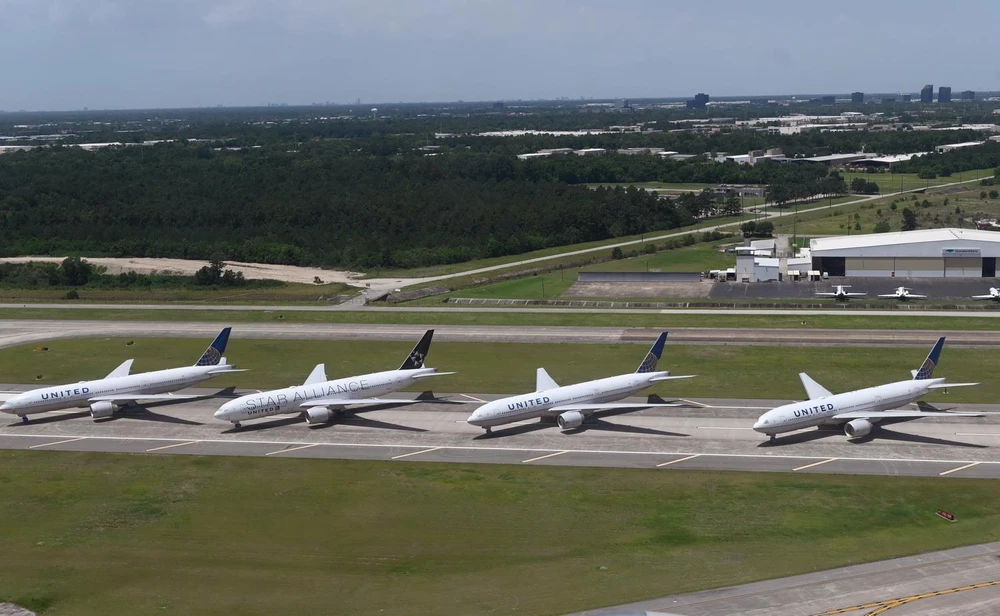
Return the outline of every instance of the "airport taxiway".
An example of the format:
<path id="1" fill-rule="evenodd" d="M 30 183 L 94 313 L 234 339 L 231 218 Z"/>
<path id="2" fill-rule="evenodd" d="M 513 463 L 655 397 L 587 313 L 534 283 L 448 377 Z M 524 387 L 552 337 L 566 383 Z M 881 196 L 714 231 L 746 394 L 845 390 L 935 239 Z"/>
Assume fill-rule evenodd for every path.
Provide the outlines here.
<path id="1" fill-rule="evenodd" d="M 334 323 L 237 323 L 232 325 L 234 339 L 343 340 L 373 340 L 414 341 L 428 328 L 435 328 L 435 341 L 497 343 L 579 343 L 612 344 L 624 343 L 651 344 L 662 329 L 651 328 L 563 326 L 508 326 Z M 671 328 L 666 318 L 663 329 L 669 330 L 671 344 L 794 346 L 929 347 L 937 337 L 938 332 L 918 330 L 743 328 Z M 180 322 L 92 320 L 0 320 L 0 348 L 39 343 L 58 339 L 116 337 L 212 338 L 224 324 L 216 322 Z M 948 347 L 1000 348 L 1000 330 L 994 331 L 947 331 Z"/>
<path id="2" fill-rule="evenodd" d="M 86 411 L 67 411 L 34 415 L 26 425 L 13 416 L 0 415 L 0 449 L 99 451 L 139 453 L 286 457 L 644 468 L 666 470 L 761 471 L 878 475 L 937 476 L 955 478 L 1000 478 L 1000 406 L 965 404 L 953 409 L 986 412 L 983 418 L 935 418 L 903 423 L 880 429 L 876 437 L 850 443 L 841 431 L 806 430 L 781 437 L 773 444 L 749 427 L 762 412 L 787 401 L 698 399 L 678 401 L 682 407 L 653 409 L 603 419 L 567 434 L 551 424 L 532 421 L 494 428 L 491 436 L 464 421 L 478 404 L 498 396 L 470 394 L 444 394 L 446 400 L 370 410 L 318 427 L 308 427 L 300 416 L 279 416 L 246 422 L 240 430 L 212 416 L 222 401 L 211 400 L 145 407 L 117 414 L 113 419 L 94 421 Z M 28 387 L 0 386 L 8 392 Z M 188 393 L 204 394 L 209 390 L 192 390 Z"/>

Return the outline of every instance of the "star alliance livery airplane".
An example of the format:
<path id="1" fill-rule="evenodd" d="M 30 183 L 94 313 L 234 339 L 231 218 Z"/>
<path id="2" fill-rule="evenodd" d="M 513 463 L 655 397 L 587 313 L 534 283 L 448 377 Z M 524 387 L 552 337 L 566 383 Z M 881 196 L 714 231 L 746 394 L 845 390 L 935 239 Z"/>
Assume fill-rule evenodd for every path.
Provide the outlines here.
<path id="1" fill-rule="evenodd" d="M 639 366 L 635 373 L 609 377 L 566 386 L 559 386 L 542 367 L 537 369 L 536 392 L 495 400 L 480 407 L 466 420 L 469 424 L 484 428 L 489 435 L 492 427 L 535 418 L 553 419 L 563 431 L 580 427 L 587 418 L 601 412 L 628 412 L 647 408 L 678 405 L 654 402 L 644 403 L 626 403 L 616 402 L 662 381 L 689 378 L 695 376 L 671 376 L 669 371 L 655 371 L 666 340 L 667 332 L 662 332 Z"/>
<path id="2" fill-rule="evenodd" d="M 774 443 L 776 434 L 788 432 L 810 427 L 826 427 L 843 425 L 845 433 L 851 439 L 863 438 L 871 433 L 876 424 L 887 424 L 927 417 L 983 417 L 976 413 L 952 413 L 941 411 L 923 411 L 893 410 L 914 402 L 936 389 L 977 385 L 979 383 L 958 383 L 946 384 L 944 378 L 933 378 L 932 374 L 939 361 L 946 337 L 940 337 L 918 370 L 912 371 L 913 379 L 837 394 L 833 394 L 804 373 L 799 375 L 809 399 L 778 407 L 763 414 L 753 426 L 753 430 L 766 434 Z"/>
<path id="3" fill-rule="evenodd" d="M 227 326 L 220 333 L 193 366 L 154 371 L 131 375 L 130 370 L 134 359 L 128 359 L 102 379 L 32 390 L 10 398 L 0 406 L 0 411 L 18 415 L 27 424 L 29 414 L 72 408 L 89 408 L 93 419 L 110 417 L 117 408 L 131 405 L 141 401 L 187 400 L 204 396 L 188 396 L 164 394 L 193 386 L 221 374 L 242 371 L 227 363 L 223 355 L 232 329 Z"/>
<path id="4" fill-rule="evenodd" d="M 424 401 L 423 397 L 415 399 L 390 399 L 377 397 L 409 386 L 425 378 L 453 374 L 437 372 L 435 368 L 424 368 L 424 362 L 429 350 L 434 330 L 428 330 L 407 357 L 399 369 L 333 380 L 327 380 L 324 364 L 318 364 L 302 385 L 246 395 L 226 403 L 215 412 L 214 417 L 231 422 L 239 429 L 242 421 L 282 414 L 303 413 L 307 423 L 311 425 L 325 423 L 349 406 L 367 406 L 391 404 L 411 404 Z"/>

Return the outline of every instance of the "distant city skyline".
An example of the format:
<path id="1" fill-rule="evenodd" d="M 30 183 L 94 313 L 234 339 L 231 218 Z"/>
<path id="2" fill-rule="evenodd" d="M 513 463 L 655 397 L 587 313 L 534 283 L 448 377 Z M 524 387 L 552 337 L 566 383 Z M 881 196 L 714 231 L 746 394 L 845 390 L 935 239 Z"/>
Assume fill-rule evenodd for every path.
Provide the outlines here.
<path id="1" fill-rule="evenodd" d="M 976 24 L 993 23 L 1000 15 L 1000 3 L 968 0 L 943 5 L 929 0 L 888 0 L 857 7 L 777 0 L 749 3 L 725 0 L 707 5 L 638 0 L 613 3 L 586 0 L 245 0 L 0 0 L 5 36 L 0 39 L 0 108 L 6 111 L 234 106 L 323 102 L 376 104 L 380 103 L 598 98 L 689 98 L 702 91 L 713 97 L 848 93 L 918 93 L 925 83 L 950 85 L 954 92 L 1000 90 L 1000 70 L 991 63 L 991 37 L 975 34 Z"/>

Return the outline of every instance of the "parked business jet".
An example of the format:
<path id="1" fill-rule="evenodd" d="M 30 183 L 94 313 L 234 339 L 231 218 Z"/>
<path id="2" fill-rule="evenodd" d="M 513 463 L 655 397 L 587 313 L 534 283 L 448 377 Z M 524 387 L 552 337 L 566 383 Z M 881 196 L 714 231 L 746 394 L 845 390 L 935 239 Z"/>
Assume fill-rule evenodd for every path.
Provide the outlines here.
<path id="1" fill-rule="evenodd" d="M 979 300 L 987 300 L 1000 301 L 1000 288 L 996 287 L 991 287 L 988 294 L 984 295 L 976 295 L 972 296 L 972 299 Z"/>
<path id="2" fill-rule="evenodd" d="M 912 371 L 913 379 L 837 394 L 833 394 L 804 373 L 799 375 L 808 396 L 808 400 L 778 407 L 763 414 L 753 426 L 754 430 L 768 435 L 773 443 L 777 434 L 818 426 L 844 426 L 845 434 L 852 439 L 861 438 L 870 434 L 877 423 L 886 424 L 928 417 L 983 417 L 976 413 L 953 413 L 941 411 L 924 411 L 894 410 L 911 403 L 937 389 L 977 385 L 979 383 L 945 383 L 945 378 L 931 378 L 945 342 L 945 337 L 940 337 L 918 370 Z"/>
<path id="3" fill-rule="evenodd" d="M 926 299 L 927 295 L 914 294 L 910 292 L 912 289 L 900 286 L 896 288 L 894 292 L 889 294 L 884 294 L 878 295 L 879 298 L 890 299 L 898 299 L 902 301 L 906 301 L 912 299 Z"/>
<path id="4" fill-rule="evenodd" d="M 834 292 L 816 292 L 815 295 L 821 297 L 831 297 L 840 301 L 846 301 L 853 297 L 863 297 L 868 294 L 865 292 L 849 292 L 845 290 L 852 287 L 849 285 L 836 285 L 834 288 Z"/>
<path id="5" fill-rule="evenodd" d="M 454 372 L 441 373 L 434 368 L 424 368 L 424 362 L 429 350 L 434 330 L 428 330 L 409 354 L 399 369 L 332 380 L 327 379 L 324 364 L 318 364 L 313 370 L 302 385 L 246 395 L 224 404 L 213 414 L 216 418 L 231 422 L 239 429 L 243 421 L 282 414 L 303 413 L 307 423 L 312 425 L 325 423 L 349 406 L 358 407 L 391 404 L 410 404 L 419 402 L 423 399 L 393 399 L 376 397 L 400 390 L 428 377 L 448 375 Z"/>
<path id="6" fill-rule="evenodd" d="M 626 403 L 616 402 L 661 381 L 688 378 L 695 376 L 671 376 L 669 371 L 655 371 L 666 340 L 667 332 L 662 332 L 639 366 L 635 373 L 609 377 L 560 387 L 543 368 L 538 368 L 536 376 L 536 392 L 508 397 L 487 403 L 475 410 L 466 422 L 484 428 L 489 434 L 492 427 L 535 418 L 553 418 L 562 430 L 578 429 L 588 417 L 604 411 L 628 412 L 653 407 L 678 405 L 652 402 L 648 403 Z"/>
<path id="7" fill-rule="evenodd" d="M 193 366 L 130 374 L 133 359 L 128 359 L 102 379 L 36 389 L 15 396 L 0 405 L 0 411 L 18 415 L 27 424 L 29 414 L 72 408 L 89 408 L 93 419 L 110 417 L 117 408 L 134 404 L 140 401 L 187 400 L 201 396 L 176 395 L 167 393 L 190 387 L 221 374 L 242 371 L 227 363 L 224 354 L 232 328 L 228 327 L 223 329 Z"/>

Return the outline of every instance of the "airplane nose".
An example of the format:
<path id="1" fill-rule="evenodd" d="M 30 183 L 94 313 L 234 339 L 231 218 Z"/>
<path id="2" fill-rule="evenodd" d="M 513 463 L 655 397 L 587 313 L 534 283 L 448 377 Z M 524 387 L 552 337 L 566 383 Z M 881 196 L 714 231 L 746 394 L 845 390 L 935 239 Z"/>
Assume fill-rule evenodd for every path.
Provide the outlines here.
<path id="1" fill-rule="evenodd" d="M 753 430 L 758 431 L 758 432 L 762 431 L 764 424 L 764 420 L 761 418 L 756 421 L 753 426 Z"/>
<path id="2" fill-rule="evenodd" d="M 477 426 L 481 426 L 483 419 L 483 414 L 477 409 L 468 417 L 467 421 L 470 425 Z"/>
<path id="3" fill-rule="evenodd" d="M 3 402 L 5 403 L 0 404 L 0 411 L 5 412 L 13 412 L 13 408 L 11 404 L 8 402 Z"/>
<path id="4" fill-rule="evenodd" d="M 226 408 L 226 405 L 221 406 L 214 414 L 214 418 L 225 420 L 227 417 L 230 410 Z"/>

